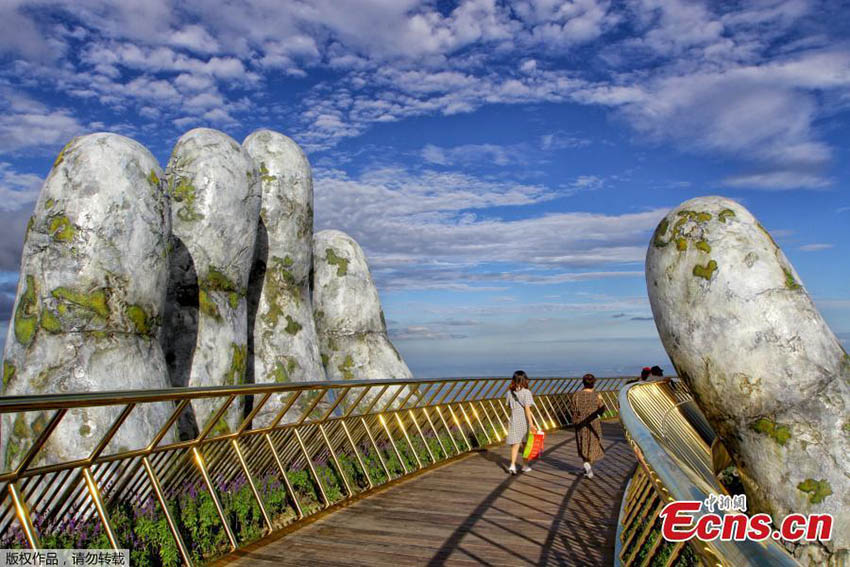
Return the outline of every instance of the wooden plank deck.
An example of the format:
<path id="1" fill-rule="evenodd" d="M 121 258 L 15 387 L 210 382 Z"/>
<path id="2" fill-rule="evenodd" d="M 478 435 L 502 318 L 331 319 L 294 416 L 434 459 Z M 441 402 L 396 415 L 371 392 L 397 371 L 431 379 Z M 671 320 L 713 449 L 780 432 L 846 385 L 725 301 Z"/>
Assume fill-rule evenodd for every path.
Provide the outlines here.
<path id="1" fill-rule="evenodd" d="M 233 567 L 284 565 L 400 566 L 483 565 L 531 565 L 612 566 L 616 525 L 621 496 L 636 461 L 617 421 L 603 423 L 605 458 L 595 466 L 595 479 L 585 479 L 575 446 L 575 437 L 572 429 L 547 434 L 547 448 L 532 472 L 510 477 L 505 471 L 509 457 L 508 447 L 475 453 L 461 460 L 429 472 L 357 502 L 287 535 L 268 538 L 233 554 L 226 562 Z"/>

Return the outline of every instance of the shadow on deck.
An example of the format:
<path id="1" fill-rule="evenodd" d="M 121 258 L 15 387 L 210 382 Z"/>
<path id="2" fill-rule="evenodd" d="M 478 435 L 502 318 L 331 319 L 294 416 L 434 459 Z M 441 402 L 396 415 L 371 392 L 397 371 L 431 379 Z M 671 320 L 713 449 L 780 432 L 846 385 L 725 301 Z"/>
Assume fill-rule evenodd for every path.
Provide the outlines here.
<path id="1" fill-rule="evenodd" d="M 507 447 L 478 452 L 444 467 L 426 473 L 360 501 L 287 535 L 265 540 L 238 551 L 224 561 L 230 566 L 297 565 L 534 565 L 607 566 L 613 564 L 615 535 L 621 497 L 636 461 L 617 421 L 603 423 L 605 458 L 594 467 L 595 479 L 585 479 L 571 428 L 547 434 L 547 448 L 532 472 L 511 477 L 504 472 L 510 455 Z"/>

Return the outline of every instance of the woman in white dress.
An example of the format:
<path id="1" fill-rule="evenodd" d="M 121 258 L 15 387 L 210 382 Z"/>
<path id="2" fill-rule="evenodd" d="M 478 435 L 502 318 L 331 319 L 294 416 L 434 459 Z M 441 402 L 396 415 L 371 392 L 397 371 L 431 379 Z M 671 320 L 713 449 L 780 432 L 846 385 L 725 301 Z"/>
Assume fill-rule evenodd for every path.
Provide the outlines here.
<path id="1" fill-rule="evenodd" d="M 511 410 L 510 423 L 506 443 L 511 446 L 511 464 L 507 472 L 513 475 L 517 474 L 516 463 L 520 446 L 527 438 L 529 431 L 536 434 L 537 428 L 530 408 L 534 403 L 532 394 L 528 387 L 529 379 L 524 371 L 520 370 L 513 374 L 512 381 L 507 396 L 507 403 Z M 533 470 L 527 463 L 522 468 L 523 473 Z"/>

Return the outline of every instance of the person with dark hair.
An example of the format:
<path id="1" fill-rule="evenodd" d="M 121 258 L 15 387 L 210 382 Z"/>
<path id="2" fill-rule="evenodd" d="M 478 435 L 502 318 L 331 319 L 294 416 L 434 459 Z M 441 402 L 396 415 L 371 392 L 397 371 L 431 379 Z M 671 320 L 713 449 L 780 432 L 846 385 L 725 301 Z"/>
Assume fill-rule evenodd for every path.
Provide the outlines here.
<path id="1" fill-rule="evenodd" d="M 651 379 L 654 380 L 659 380 L 663 378 L 663 372 L 661 368 L 662 367 L 655 365 L 657 366 L 653 366 L 650 370 Z"/>
<path id="2" fill-rule="evenodd" d="M 596 379 L 592 374 L 587 374 L 582 377 L 583 388 L 571 396 L 570 403 L 573 424 L 576 432 L 576 442 L 579 455 L 583 461 L 586 478 L 593 478 L 592 463 L 604 456 L 604 450 L 601 443 L 602 438 L 600 417 L 605 411 L 606 407 L 601 395 L 594 391 Z"/>
<path id="3" fill-rule="evenodd" d="M 640 381 L 646 381 L 647 380 L 649 376 L 651 371 L 650 367 L 643 367 L 643 368 L 640 375 Z M 631 379 L 626 382 L 626 384 L 634 383 L 639 381 L 638 379 Z"/>
<path id="4" fill-rule="evenodd" d="M 505 442 L 511 446 L 511 462 L 508 472 L 513 475 L 517 474 L 516 463 L 520 446 L 526 439 L 529 433 L 537 433 L 537 427 L 530 408 L 534 403 L 532 394 L 528 388 L 529 380 L 524 371 L 518 370 L 513 375 L 507 396 L 507 402 L 511 411 L 511 415 L 508 434 Z M 533 470 L 526 462 L 522 469 L 523 473 Z"/>

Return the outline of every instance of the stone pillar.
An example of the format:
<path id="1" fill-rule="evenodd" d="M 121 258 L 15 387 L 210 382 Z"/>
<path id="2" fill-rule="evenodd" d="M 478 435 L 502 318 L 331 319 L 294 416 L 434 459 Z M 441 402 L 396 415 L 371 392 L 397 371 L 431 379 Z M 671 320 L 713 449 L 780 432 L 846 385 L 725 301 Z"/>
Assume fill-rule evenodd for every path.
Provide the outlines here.
<path id="1" fill-rule="evenodd" d="M 647 288 L 654 317 L 662 341 L 679 374 L 691 388 L 703 412 L 722 439 L 739 470 L 749 497 L 750 513 L 769 512 L 776 521 L 791 513 L 829 513 L 834 517 L 833 539 L 824 546 L 801 543 L 794 553 L 803 560 L 825 565 L 829 555 L 846 558 L 850 544 L 850 359 L 817 310 L 797 273 L 765 228 L 741 204 L 719 197 L 700 197 L 677 206 L 661 221 L 650 243 L 646 261 Z"/>
<path id="2" fill-rule="evenodd" d="M 158 338 L 166 286 L 170 213 L 161 167 L 149 151 L 137 142 L 116 134 L 98 133 L 73 139 L 60 153 L 43 186 L 24 243 L 17 295 L 4 352 L 3 395 L 24 395 L 124 389 L 167 389 L 168 375 Z M 37 465 L 87 457 L 117 416 L 122 407 L 70 410 L 53 434 Z M 167 419 L 173 405 L 164 403 L 137 406 L 107 448 L 107 452 L 145 447 Z M 1 451 L 6 469 L 15 465 L 52 416 L 52 411 L 3 416 Z"/>
<path id="3" fill-rule="evenodd" d="M 172 384 L 180 386 L 236 386 L 244 383 L 247 360 L 247 308 L 246 295 L 256 236 L 260 201 L 259 176 L 252 159 L 240 145 L 222 132 L 200 128 L 189 131 L 178 140 L 168 164 L 166 174 L 171 195 L 174 245 L 176 251 L 169 291 L 168 320 L 173 326 L 166 331 L 170 337 L 195 336 L 194 346 L 187 341 L 167 342 Z M 243 417 L 243 401 L 241 397 L 236 399 L 224 418 L 214 425 L 214 433 L 235 429 Z M 221 400 L 197 400 L 192 404 L 198 428 L 204 428 Z"/>
<path id="4" fill-rule="evenodd" d="M 404 379 L 414 377 L 388 338 L 386 325 L 377 290 L 371 277 L 364 253 L 355 240 L 341 231 L 325 230 L 316 234 L 313 239 L 314 288 L 313 293 L 314 314 L 322 359 L 328 378 L 334 380 Z"/>
<path id="5" fill-rule="evenodd" d="M 258 290 L 249 290 L 249 300 L 255 297 L 256 304 L 250 307 L 253 312 L 252 374 L 254 383 L 282 383 L 326 380 L 325 371 L 321 362 L 313 315 L 310 279 L 312 263 L 313 213 L 313 192 L 311 168 L 306 156 L 299 146 L 288 137 L 268 130 L 260 130 L 247 137 L 242 145 L 258 165 L 262 189 L 262 202 L 252 279 Z M 288 394 L 272 397 L 254 419 L 255 426 L 269 424 L 289 398 Z"/>

